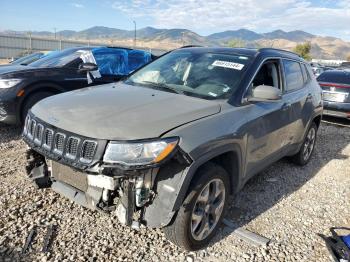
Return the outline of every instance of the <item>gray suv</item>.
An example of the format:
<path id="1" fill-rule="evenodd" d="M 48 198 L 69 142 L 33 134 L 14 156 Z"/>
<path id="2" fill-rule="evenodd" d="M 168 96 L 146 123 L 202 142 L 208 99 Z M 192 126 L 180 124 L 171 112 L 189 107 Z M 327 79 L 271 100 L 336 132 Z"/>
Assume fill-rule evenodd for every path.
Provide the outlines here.
<path id="1" fill-rule="evenodd" d="M 106 213 L 114 213 L 121 223 L 137 228 L 142 224 L 151 228 L 162 227 L 169 240 L 186 250 L 196 250 L 206 246 L 217 230 L 228 206 L 229 196 L 238 192 L 251 177 L 281 158 L 287 156 L 297 164 L 304 165 L 309 161 L 313 151 L 322 113 L 321 89 L 313 76 L 312 70 L 306 62 L 294 53 L 270 48 L 263 49 L 209 48 L 192 47 L 174 50 L 135 72 L 123 82 L 91 87 L 50 97 L 41 101 L 32 108 L 26 119 L 22 138 L 29 144 L 27 172 L 39 188 L 51 187 L 55 191 L 83 206 Z"/>

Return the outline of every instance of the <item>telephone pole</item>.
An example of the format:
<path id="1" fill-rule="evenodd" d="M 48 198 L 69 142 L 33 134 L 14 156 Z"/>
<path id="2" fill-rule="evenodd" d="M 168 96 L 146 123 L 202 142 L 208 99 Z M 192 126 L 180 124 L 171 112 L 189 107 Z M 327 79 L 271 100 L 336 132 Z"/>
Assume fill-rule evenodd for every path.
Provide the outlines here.
<path id="1" fill-rule="evenodd" d="M 136 23 L 137 22 L 133 21 L 134 25 L 134 47 L 136 47 Z"/>

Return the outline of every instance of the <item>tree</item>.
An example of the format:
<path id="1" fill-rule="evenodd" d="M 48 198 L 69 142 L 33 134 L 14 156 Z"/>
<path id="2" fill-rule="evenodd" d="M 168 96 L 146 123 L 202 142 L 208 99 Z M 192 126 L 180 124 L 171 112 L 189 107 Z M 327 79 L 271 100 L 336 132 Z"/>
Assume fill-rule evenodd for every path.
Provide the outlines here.
<path id="1" fill-rule="evenodd" d="M 243 47 L 245 46 L 245 42 L 242 39 L 238 38 L 234 38 L 236 39 L 231 39 L 231 40 L 227 42 L 227 46 L 232 48 L 239 47 Z"/>
<path id="2" fill-rule="evenodd" d="M 308 42 L 301 44 L 297 44 L 293 51 L 298 54 L 303 58 L 306 60 L 311 60 L 311 53 L 310 55 L 311 49 L 311 43 L 309 42 Z"/>

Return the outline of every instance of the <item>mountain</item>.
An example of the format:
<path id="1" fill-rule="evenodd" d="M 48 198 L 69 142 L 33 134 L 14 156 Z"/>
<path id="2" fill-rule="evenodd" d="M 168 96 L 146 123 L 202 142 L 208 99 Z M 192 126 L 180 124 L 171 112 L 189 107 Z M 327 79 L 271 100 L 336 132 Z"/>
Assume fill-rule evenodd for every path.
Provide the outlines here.
<path id="1" fill-rule="evenodd" d="M 300 30 L 298 30 L 287 32 L 286 32 L 282 30 L 276 30 L 269 33 L 262 34 L 263 38 L 274 39 L 287 39 L 285 40 L 300 42 L 307 41 L 312 38 L 316 36 Z"/>
<path id="2" fill-rule="evenodd" d="M 161 29 L 150 27 L 146 27 L 136 30 L 137 42 L 137 46 L 147 48 L 171 49 L 186 45 L 221 46 L 226 46 L 229 41 L 235 39 L 239 40 L 238 43 L 248 47 L 271 47 L 292 50 L 299 43 L 310 42 L 312 46 L 311 52 L 313 57 L 328 59 L 344 59 L 350 55 L 350 43 L 334 37 L 324 37 L 315 35 L 299 30 L 289 31 L 277 30 L 265 33 L 257 33 L 248 29 L 230 30 L 216 33 L 206 36 L 202 36 L 190 30 L 178 28 L 172 29 Z M 134 42 L 134 30 L 125 30 L 101 26 L 95 26 L 82 31 L 64 30 L 56 33 L 56 37 L 73 40 L 88 40 L 103 44 L 132 46 Z M 31 32 L 32 36 L 45 37 L 54 37 L 53 32 L 43 31 L 36 31 Z M 28 35 L 28 32 L 6 31 L 3 33 L 21 35 Z"/>
<path id="3" fill-rule="evenodd" d="M 218 41 L 228 41 L 232 39 L 241 39 L 247 41 L 252 41 L 257 40 L 263 38 L 263 35 L 262 35 L 246 29 L 241 29 L 237 30 L 231 30 L 212 34 L 207 37 L 208 39 Z"/>

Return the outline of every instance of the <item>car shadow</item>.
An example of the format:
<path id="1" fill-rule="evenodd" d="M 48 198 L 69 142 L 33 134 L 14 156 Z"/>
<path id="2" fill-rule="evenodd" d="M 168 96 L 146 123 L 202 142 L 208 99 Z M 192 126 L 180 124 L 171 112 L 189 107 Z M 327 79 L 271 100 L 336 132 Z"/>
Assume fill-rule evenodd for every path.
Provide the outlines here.
<path id="1" fill-rule="evenodd" d="M 272 165 L 249 180 L 241 191 L 235 197 L 230 203 L 225 218 L 233 223 L 236 227 L 224 227 L 210 245 L 220 241 L 232 234 L 234 230 L 246 225 L 257 217 L 270 209 L 282 200 L 301 188 L 306 183 L 311 179 L 327 164 L 334 159 L 349 159 L 349 156 L 342 154 L 342 150 L 349 144 L 349 140 L 334 127 L 335 123 L 323 123 L 318 133 L 318 138 L 314 153 L 311 160 L 307 165 L 302 167 L 294 165 L 288 158 L 284 158 Z M 342 125 L 340 128 L 350 128 Z M 335 121 L 338 119 L 331 119 Z"/>
<path id="2" fill-rule="evenodd" d="M 350 119 L 341 118 L 330 116 L 323 115 L 323 122 L 325 123 L 332 124 L 336 126 L 343 127 L 350 127 Z"/>

